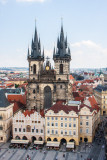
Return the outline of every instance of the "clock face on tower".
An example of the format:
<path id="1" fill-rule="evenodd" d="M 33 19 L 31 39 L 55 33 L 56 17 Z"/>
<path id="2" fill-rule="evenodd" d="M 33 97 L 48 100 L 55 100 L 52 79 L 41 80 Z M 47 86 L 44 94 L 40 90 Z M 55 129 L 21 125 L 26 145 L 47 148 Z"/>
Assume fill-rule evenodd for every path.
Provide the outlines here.
<path id="1" fill-rule="evenodd" d="M 46 66 L 46 70 L 49 70 L 49 66 Z"/>

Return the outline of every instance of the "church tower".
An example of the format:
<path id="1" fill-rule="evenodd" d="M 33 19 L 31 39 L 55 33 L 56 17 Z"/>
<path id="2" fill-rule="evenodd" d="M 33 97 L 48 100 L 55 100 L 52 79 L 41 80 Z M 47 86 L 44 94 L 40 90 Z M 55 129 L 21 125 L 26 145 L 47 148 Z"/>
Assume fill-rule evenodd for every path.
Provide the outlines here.
<path id="1" fill-rule="evenodd" d="M 54 64 L 54 68 L 56 75 L 56 89 L 57 87 L 56 92 L 56 99 L 65 100 L 66 100 L 67 103 L 69 99 L 68 91 L 69 89 L 69 81 L 70 65 L 71 57 L 70 48 L 68 47 L 67 40 L 67 36 L 65 39 L 64 36 L 63 25 L 61 25 L 61 28 L 60 37 L 57 38 L 57 45 L 56 50 L 54 46 L 53 56 Z"/>
<path id="2" fill-rule="evenodd" d="M 71 60 L 70 49 L 67 44 L 67 38 L 68 37 L 64 38 L 63 26 L 61 26 L 61 30 L 60 37 L 59 36 L 57 42 L 57 46 L 56 50 L 54 47 L 53 57 L 54 63 L 55 68 L 53 69 L 49 60 L 49 57 L 46 58 L 46 63 L 44 63 L 44 49 L 42 54 L 41 55 L 41 50 L 40 37 L 38 41 L 37 29 L 35 27 L 35 32 L 34 39 L 32 39 L 31 49 L 31 53 L 28 48 L 29 74 L 28 86 L 27 91 L 27 109 L 31 110 L 32 109 L 36 109 L 38 112 L 43 109 L 47 109 L 51 107 L 55 101 L 56 102 L 58 100 L 63 100 L 67 102 L 68 102 L 69 98 L 68 94 L 69 84 L 70 61 Z"/>
<path id="3" fill-rule="evenodd" d="M 35 29 L 34 39 L 32 38 L 31 48 L 31 52 L 30 52 L 28 47 L 28 54 L 27 58 L 29 63 L 29 76 L 27 94 L 27 109 L 37 109 L 37 108 L 39 101 L 38 103 L 39 99 L 37 102 L 37 97 L 39 97 L 39 86 L 38 82 L 40 79 L 40 74 L 43 69 L 44 57 L 44 49 L 42 54 L 41 52 L 41 46 L 40 37 L 38 41 L 38 36 L 36 26 Z"/>
<path id="4" fill-rule="evenodd" d="M 29 47 L 28 50 L 28 55 L 29 69 L 29 79 L 32 80 L 37 80 L 39 77 L 40 72 L 43 68 L 44 56 L 44 50 L 42 56 L 41 54 L 41 48 L 40 37 L 38 41 L 38 39 L 37 30 L 35 26 L 35 31 L 34 40 L 32 37 L 31 51 L 31 55 L 29 52 Z"/>
<path id="5" fill-rule="evenodd" d="M 67 38 L 68 37 L 64 38 L 63 26 L 61 26 L 61 28 L 60 37 L 58 37 L 57 42 L 57 47 L 55 52 L 55 47 L 54 49 L 53 56 L 54 64 L 55 68 L 54 68 L 56 72 L 56 80 L 67 80 L 69 79 L 70 67 L 71 56 L 70 49 L 68 46 L 67 42 Z"/>

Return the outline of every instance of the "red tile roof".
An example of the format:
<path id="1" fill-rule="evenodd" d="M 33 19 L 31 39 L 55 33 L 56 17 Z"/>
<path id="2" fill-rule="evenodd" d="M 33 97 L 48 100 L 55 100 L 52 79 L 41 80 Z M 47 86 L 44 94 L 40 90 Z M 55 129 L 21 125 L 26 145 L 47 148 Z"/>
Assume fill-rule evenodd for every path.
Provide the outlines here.
<path id="1" fill-rule="evenodd" d="M 26 116 L 25 117 L 28 115 L 29 116 L 35 112 L 35 110 L 30 110 L 32 111 L 26 110 L 22 113 Z"/>
<path id="2" fill-rule="evenodd" d="M 73 79 L 75 78 L 71 75 L 69 75 L 69 78 L 70 80 Z"/>
<path id="3" fill-rule="evenodd" d="M 83 103 L 85 97 L 75 97 L 75 101 L 81 101 Z"/>
<path id="4" fill-rule="evenodd" d="M 93 108 L 97 110 L 98 112 L 99 108 L 98 104 L 94 96 L 92 96 L 88 98 L 89 101 L 92 107 Z"/>
<path id="5" fill-rule="evenodd" d="M 55 112 L 53 113 L 57 113 L 62 110 L 67 114 L 69 114 L 70 111 L 73 111 L 77 113 L 79 112 L 81 108 L 86 107 L 90 109 L 90 113 L 91 112 L 95 109 L 84 104 L 81 104 L 79 109 L 78 106 L 72 106 L 64 105 L 60 103 L 61 104 L 57 103 L 51 107 L 50 108 L 48 111 L 51 110 Z"/>
<path id="6" fill-rule="evenodd" d="M 21 95 L 15 94 L 17 95 L 13 94 L 15 95 L 8 95 L 7 97 L 9 102 L 11 103 L 15 102 L 19 102 L 23 104 L 24 105 L 26 105 L 26 95 Z"/>
<path id="7" fill-rule="evenodd" d="M 34 109 L 30 110 L 26 110 L 22 113 L 26 116 L 25 117 L 28 115 L 29 117 L 31 114 L 35 114 L 33 113 L 38 111 L 35 110 Z M 42 110 L 41 109 L 40 114 L 43 118 L 45 115 L 44 114 L 44 110 Z"/>
<path id="8" fill-rule="evenodd" d="M 13 108 L 13 114 L 14 114 L 20 110 L 23 109 L 24 106 L 22 106 L 24 105 L 19 102 L 15 102 Z"/>
<path id="9" fill-rule="evenodd" d="M 79 93 L 77 92 L 72 92 L 74 98 L 77 97 L 79 97 Z"/>
<path id="10" fill-rule="evenodd" d="M 13 83 L 10 83 L 6 84 L 6 87 L 13 87 L 15 85 Z"/>

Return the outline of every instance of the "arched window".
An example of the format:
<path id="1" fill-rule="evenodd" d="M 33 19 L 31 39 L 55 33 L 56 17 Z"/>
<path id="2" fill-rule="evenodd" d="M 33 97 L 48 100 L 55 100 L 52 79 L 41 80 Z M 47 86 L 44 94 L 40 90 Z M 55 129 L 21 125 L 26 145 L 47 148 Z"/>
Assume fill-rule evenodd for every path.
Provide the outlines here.
<path id="1" fill-rule="evenodd" d="M 27 140 L 27 137 L 25 136 L 24 135 L 22 139 L 24 140 Z"/>
<path id="2" fill-rule="evenodd" d="M 27 125 L 26 130 L 26 132 L 31 132 L 31 126 L 29 125 Z"/>
<path id="3" fill-rule="evenodd" d="M 36 74 L 36 65 L 34 63 L 33 68 L 33 74 Z"/>
<path id="4" fill-rule="evenodd" d="M 41 141 L 42 141 L 42 137 L 39 137 L 38 140 Z"/>
<path id="5" fill-rule="evenodd" d="M 37 85 L 37 93 L 39 93 L 39 85 Z"/>
<path id="6" fill-rule="evenodd" d="M 60 64 L 60 74 L 63 74 L 63 64 Z"/>
<path id="7" fill-rule="evenodd" d="M 47 138 L 47 141 L 51 141 L 51 138 Z"/>
<path id="8" fill-rule="evenodd" d="M 15 137 L 16 140 L 20 140 L 20 137 L 18 136 Z"/>
<path id="9" fill-rule="evenodd" d="M 33 94 L 35 94 L 35 88 L 33 91 Z"/>
<path id="10" fill-rule="evenodd" d="M 54 138 L 53 141 L 58 141 L 57 138 Z"/>

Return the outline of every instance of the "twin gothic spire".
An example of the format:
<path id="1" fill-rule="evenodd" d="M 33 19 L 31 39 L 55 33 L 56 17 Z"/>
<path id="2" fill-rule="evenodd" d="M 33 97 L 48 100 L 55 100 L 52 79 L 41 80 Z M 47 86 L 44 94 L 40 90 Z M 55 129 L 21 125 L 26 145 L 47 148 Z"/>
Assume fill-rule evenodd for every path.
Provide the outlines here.
<path id="1" fill-rule="evenodd" d="M 70 48 L 68 47 L 67 40 L 67 35 L 65 39 L 64 37 L 63 24 L 62 26 L 61 24 L 61 28 L 60 37 L 57 38 L 57 45 L 56 50 L 54 46 L 54 49 L 53 54 L 53 58 L 56 59 L 58 58 L 59 60 L 59 58 L 62 59 L 64 58 L 71 59 L 71 57 Z"/>
<path id="2" fill-rule="evenodd" d="M 68 47 L 67 40 L 67 35 L 65 39 L 64 37 L 63 24 L 62 26 L 61 24 L 61 28 L 60 37 L 57 38 L 57 45 L 56 50 L 54 46 L 53 56 L 53 59 L 62 58 L 60 59 L 66 58 L 70 60 L 71 58 L 70 48 Z M 36 26 L 35 28 L 35 32 L 34 39 L 32 38 L 31 50 L 31 54 L 30 55 L 29 48 L 28 49 L 28 59 L 43 60 L 44 60 L 44 48 L 42 54 L 41 53 L 41 46 L 40 37 L 38 41 L 38 36 Z"/>
<path id="3" fill-rule="evenodd" d="M 44 60 L 44 50 L 43 48 L 43 53 L 41 53 L 41 46 L 40 37 L 38 40 L 38 36 L 36 26 L 35 29 L 34 40 L 32 37 L 31 50 L 31 55 L 29 52 L 29 47 L 28 50 L 28 59 L 33 59 Z"/>

